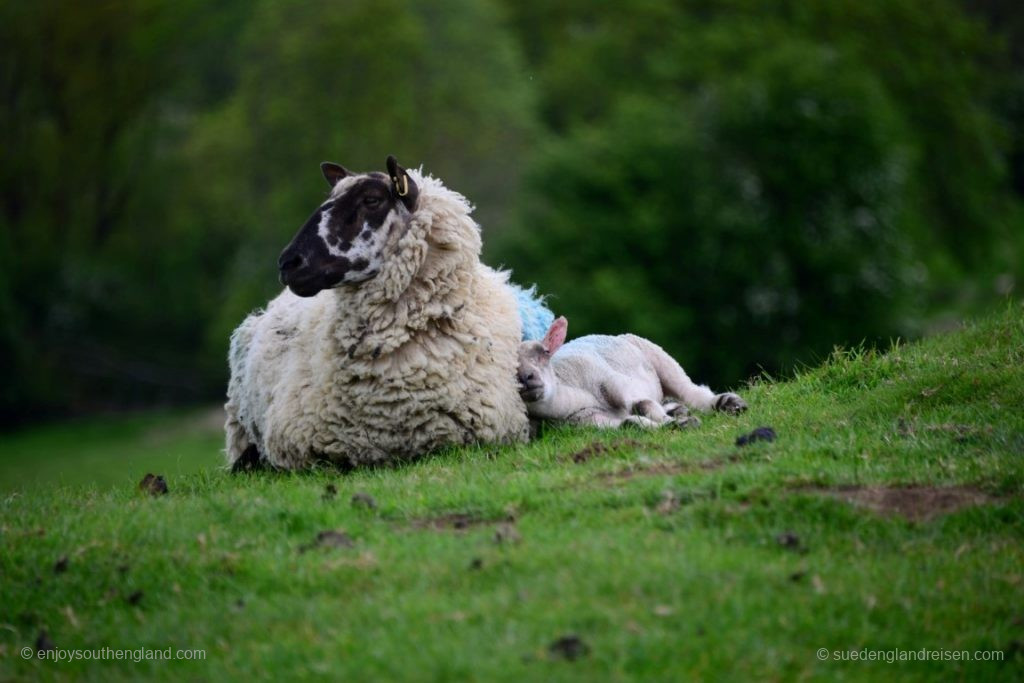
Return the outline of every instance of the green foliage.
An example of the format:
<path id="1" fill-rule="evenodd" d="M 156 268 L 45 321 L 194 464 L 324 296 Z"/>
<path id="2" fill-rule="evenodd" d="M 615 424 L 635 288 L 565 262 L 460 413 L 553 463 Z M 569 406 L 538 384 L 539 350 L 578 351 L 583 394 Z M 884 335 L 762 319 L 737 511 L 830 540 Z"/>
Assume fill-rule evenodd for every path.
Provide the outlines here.
<path id="1" fill-rule="evenodd" d="M 239 86 L 226 103 L 197 124 L 187 145 L 190 167 L 201 170 L 188 195 L 205 208 L 198 216 L 186 207 L 183 220 L 216 226 L 242 240 L 240 250 L 226 258 L 221 308 L 208 330 L 208 348 L 222 358 L 229 333 L 254 306 L 264 303 L 276 288 L 276 257 L 306 216 L 321 202 L 326 188 L 317 167 L 326 157 L 354 170 L 381 170 L 389 152 L 413 166 L 421 165 L 486 208 L 480 215 L 485 224 L 507 213 L 517 182 L 521 154 L 531 132 L 530 93 L 521 75 L 515 45 L 501 32 L 500 15 L 490 2 L 463 0 L 430 6 L 399 0 L 340 3 L 297 1 L 261 3 L 244 35 Z"/>
<path id="2" fill-rule="evenodd" d="M 207 13 L 215 27 L 201 27 L 191 23 L 203 3 L 121 0 L 106 3 L 2 2 L 0 86 L 8 99 L 0 111 L 2 209 L 0 227 L 0 355 L 12 361 L 0 391 L 0 421 L 80 406 L 98 407 L 197 395 L 210 386 L 192 367 L 204 313 L 195 296 L 209 272 L 193 261 L 197 251 L 183 252 L 189 240 L 175 242 L 166 210 L 177 188 L 160 148 L 172 140 L 174 116 L 208 96 L 209 86 L 191 70 L 178 75 L 176 67 L 193 67 L 206 75 L 217 72 L 195 56 L 225 37 L 214 22 L 224 12 L 241 6 L 235 1 Z M 194 245 L 202 233 L 194 228 L 189 237 Z"/>
<path id="3" fill-rule="evenodd" d="M 829 349 L 837 340 L 884 337 L 898 329 L 904 301 L 915 282 L 915 259 L 906 229 L 907 150 L 901 143 L 899 119 L 876 80 L 828 50 L 791 42 L 705 89 L 696 97 L 628 100 L 601 125 L 586 126 L 549 149 L 530 180 L 528 191 L 545 200 L 531 204 L 523 223 L 544 229 L 513 234 L 500 246 L 521 279 L 538 281 L 541 291 L 556 293 L 551 306 L 568 316 L 574 333 L 631 331 L 659 341 L 702 381 L 733 382 L 757 371 L 754 363 L 770 361 L 775 368 Z"/>
<path id="4" fill-rule="evenodd" d="M 153 411 L 124 415 L 70 419 L 60 423 L 35 426 L 4 435 L 0 442 L 0 495 L 48 489 L 55 485 L 74 486 L 87 484 L 102 487 L 133 487 L 147 471 L 169 476 L 186 475 L 216 467 L 224 441 L 223 412 L 218 405 L 201 410 Z"/>
<path id="5" fill-rule="evenodd" d="M 526 35 L 527 53 L 541 70 L 542 113 L 559 138 L 535 158 L 521 210 L 521 229 L 489 247 L 495 259 L 510 264 L 522 279 L 536 279 L 579 332 L 630 331 L 648 335 L 677 354 L 691 372 L 714 382 L 737 382 L 760 365 L 774 371 L 826 353 L 832 345 L 916 334 L 928 315 L 924 300 L 944 300 L 967 281 L 1020 271 L 1020 210 L 1006 177 L 1008 146 L 995 102 L 1001 53 L 984 29 L 950 3 L 924 4 L 913 2 L 763 3 L 740 0 L 725 3 L 633 4 L 628 23 L 619 6 L 588 12 L 571 5 L 552 15 L 540 34 Z M 516 3 L 516 27 L 525 35 L 545 11 L 543 3 Z M 585 63 L 610 66 L 593 72 L 580 70 Z"/>
<path id="6" fill-rule="evenodd" d="M 277 292 L 275 257 L 323 194 L 316 164 L 330 158 L 356 170 L 380 169 L 388 152 L 435 174 L 478 204 L 489 261 L 514 267 L 522 281 L 536 278 L 579 331 L 629 329 L 662 341 L 702 378 L 735 382 L 756 367 L 783 368 L 839 343 L 917 332 L 937 313 L 983 307 L 1024 277 L 1024 142 L 1019 11 L 1013 3 L 898 0 L 617 2 L 330 0 L 120 0 L 85 2 L 0 0 L 0 352 L 6 373 L 0 388 L 0 424 L 60 412 L 210 398 L 223 394 L 227 337 L 245 314 Z"/>
<path id="7" fill-rule="evenodd" d="M 395 469 L 228 475 L 213 447 L 201 472 L 179 473 L 173 454 L 196 449 L 178 417 L 148 425 L 67 426 L 62 439 L 40 432 L 0 439 L 0 456 L 30 458 L 18 450 L 29 443 L 58 457 L 76 432 L 92 455 L 106 433 L 112 457 L 68 487 L 21 483 L 0 498 L 0 624 L 0 677 L 7 679 L 191 679 L 558 680 L 1020 680 L 1024 549 L 1024 309 L 1016 305 L 956 332 L 880 353 L 848 349 L 790 382 L 762 382 L 744 391 L 751 410 L 738 418 L 712 414 L 696 430 L 641 432 L 553 429 L 529 446 L 457 449 Z M 58 648 L 198 648 L 207 651 L 204 661 L 40 661 L 20 658 L 44 628 Z M 890 508 L 885 515 L 839 499 L 854 486 L 899 495 L 911 487 L 938 487 L 950 500 L 961 485 L 980 504 L 953 511 L 927 506 L 903 510 L 935 515 L 911 521 Z M 1002 661 L 856 662 L 817 659 L 818 650 L 995 650 Z M 134 486 L 152 464 L 120 460 L 131 444 L 163 453 L 169 493 L 157 499 L 142 494 Z M 548 644 L 572 632 L 587 644 L 590 653 L 571 663 L 551 654 Z M 779 440 L 735 449 L 734 437 L 765 423 L 776 428 Z M 309 547 L 324 530 L 345 531 L 352 547 Z M 519 541 L 496 543 L 496 532 L 511 515 Z M 350 504 L 356 491 L 372 495 L 376 509 Z M 605 445 L 580 464 L 571 455 L 594 444 Z"/>
<path id="8" fill-rule="evenodd" d="M 122 0 L 109 3 L 2 3 L 2 88 L 14 104 L 2 108 L 3 196 L 0 237 L 0 355 L 14 363 L 0 393 L 0 423 L 59 410 L 210 397 L 223 393 L 228 333 L 276 290 L 276 255 L 324 194 L 317 163 L 331 157 L 356 170 L 381 168 L 388 152 L 433 172 L 485 205 L 484 220 L 504 216 L 517 185 L 522 150 L 532 134 L 530 90 L 520 71 L 516 46 L 503 31 L 499 9 L 489 0 L 461 0 L 433 7 L 405 1 L 341 3 L 309 0 L 217 3 Z"/>

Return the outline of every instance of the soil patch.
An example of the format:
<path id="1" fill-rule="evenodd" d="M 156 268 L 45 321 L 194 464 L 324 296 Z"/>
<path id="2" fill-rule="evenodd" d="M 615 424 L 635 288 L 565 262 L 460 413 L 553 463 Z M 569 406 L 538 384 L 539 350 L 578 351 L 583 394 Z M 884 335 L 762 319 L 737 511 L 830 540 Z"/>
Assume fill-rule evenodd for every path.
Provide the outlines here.
<path id="1" fill-rule="evenodd" d="M 446 531 L 450 530 L 461 531 L 485 525 L 496 524 L 504 520 L 498 519 L 490 519 L 469 513 L 450 513 L 433 517 L 415 519 L 411 523 L 414 528 L 438 531 Z"/>
<path id="2" fill-rule="evenodd" d="M 739 436 L 735 441 L 736 447 L 743 447 L 758 441 L 774 442 L 778 436 L 772 427 L 762 426 L 755 429 L 750 433 Z"/>
<path id="3" fill-rule="evenodd" d="M 365 492 L 355 492 L 351 498 L 351 505 L 354 507 L 360 507 L 371 510 L 375 510 L 377 507 L 376 499 L 371 495 Z"/>
<path id="4" fill-rule="evenodd" d="M 580 464 L 584 463 L 596 457 L 627 449 L 634 449 L 645 446 L 641 442 L 631 439 L 624 439 L 609 444 L 601 442 L 594 442 L 575 452 L 570 455 L 570 459 L 575 463 Z"/>
<path id="5" fill-rule="evenodd" d="M 590 648 L 577 634 L 570 634 L 561 637 L 551 643 L 548 648 L 548 652 L 552 658 L 573 661 L 589 654 Z"/>
<path id="6" fill-rule="evenodd" d="M 884 516 L 900 516 L 912 521 L 926 521 L 971 506 L 989 504 L 999 500 L 977 488 L 965 486 L 933 487 L 913 485 L 892 487 L 880 486 L 803 489 L 837 498 Z"/>
<path id="7" fill-rule="evenodd" d="M 630 480 L 639 476 L 670 476 L 684 473 L 702 471 L 710 472 L 720 469 L 731 463 L 738 462 L 741 458 L 733 454 L 725 458 L 716 458 L 692 462 L 666 461 L 657 461 L 632 464 L 623 469 L 611 472 L 602 472 L 597 474 L 597 478 L 609 483 L 616 483 Z"/>
<path id="8" fill-rule="evenodd" d="M 168 487 L 165 478 L 161 475 L 155 475 L 151 473 L 147 473 L 139 484 L 139 489 L 144 492 L 148 493 L 154 497 L 168 494 Z"/>
<path id="9" fill-rule="evenodd" d="M 299 550 L 300 554 L 318 548 L 350 548 L 354 546 L 354 540 L 345 532 L 341 530 L 327 530 L 319 532 L 313 541 L 300 547 Z"/>

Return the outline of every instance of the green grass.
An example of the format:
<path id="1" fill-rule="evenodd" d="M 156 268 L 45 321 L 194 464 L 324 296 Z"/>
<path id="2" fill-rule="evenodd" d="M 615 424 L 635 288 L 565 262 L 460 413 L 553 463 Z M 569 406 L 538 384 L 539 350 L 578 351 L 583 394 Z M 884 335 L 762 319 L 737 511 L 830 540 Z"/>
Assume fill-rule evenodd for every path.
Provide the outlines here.
<path id="1" fill-rule="evenodd" d="M 550 430 L 531 446 L 454 450 L 399 469 L 230 476 L 222 471 L 211 441 L 208 467 L 195 474 L 166 473 L 171 493 L 152 499 L 133 488 L 146 467 L 126 472 L 130 484 L 35 486 L 3 495 L 0 569 L 0 679 L 73 678 L 420 680 L 852 680 L 905 679 L 1022 680 L 1024 662 L 1024 309 L 1016 306 L 962 330 L 888 352 L 837 352 L 825 365 L 784 383 L 763 382 L 743 392 L 752 409 L 742 417 L 710 416 L 697 431 L 652 433 Z M 918 521 L 872 512 L 819 489 L 840 486 L 905 486 L 969 486 L 988 502 Z M 19 651 L 32 645 L 43 628 L 59 648 L 202 648 L 205 662 L 23 661 Z M 857 662 L 818 661 L 818 650 L 997 650 L 1004 661 Z M 590 652 L 572 662 L 550 654 L 549 643 L 570 632 L 581 637 Z M 761 424 L 775 427 L 779 440 L 738 449 L 734 437 Z M 354 546 L 302 550 L 322 530 L 345 530 Z M 514 516 L 519 541 L 495 542 L 498 521 Z M 478 521 L 459 531 L 435 521 L 455 513 Z M 596 441 L 609 447 L 580 464 L 570 455 Z M 349 504 L 355 491 L 370 493 L 378 503 L 376 511 Z M 56 439 L 71 451 L 83 424 Z M 339 490 L 334 500 L 321 499 L 328 483 Z M 54 563 L 67 555 L 67 571 L 54 572 Z M 88 452 L 103 450 L 96 434 Z"/>
<path id="2" fill-rule="evenodd" d="M 216 452 L 223 447 L 223 414 L 218 407 L 200 410 L 164 412 L 75 421 L 32 428 L 0 436 L 0 495 L 13 491 L 32 491 L 57 484 L 67 485 L 94 484 L 101 486 L 126 485 L 137 482 L 146 471 L 158 471 L 167 475 L 190 474 L 220 463 L 223 458 Z"/>

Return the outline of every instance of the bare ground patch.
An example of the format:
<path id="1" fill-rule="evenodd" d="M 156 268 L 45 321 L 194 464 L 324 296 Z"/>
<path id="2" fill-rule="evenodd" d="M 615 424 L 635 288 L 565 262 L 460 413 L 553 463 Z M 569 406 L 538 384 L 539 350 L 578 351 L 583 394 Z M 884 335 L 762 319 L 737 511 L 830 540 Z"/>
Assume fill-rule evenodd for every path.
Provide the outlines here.
<path id="1" fill-rule="evenodd" d="M 999 499 L 975 487 L 963 486 L 953 486 L 943 487 L 910 485 L 906 486 L 861 486 L 830 488 L 804 488 L 799 490 L 833 497 L 884 516 L 900 516 L 912 521 L 927 521 L 967 507 L 995 503 Z"/>
<path id="2" fill-rule="evenodd" d="M 507 519 L 489 518 L 471 513 L 447 513 L 442 515 L 413 519 L 410 525 L 415 529 L 439 531 L 463 531 L 482 526 L 499 524 Z"/>
<path id="3" fill-rule="evenodd" d="M 671 461 L 653 461 L 633 463 L 622 469 L 609 472 L 601 472 L 597 474 L 597 478 L 611 484 L 627 481 L 639 476 L 666 476 L 703 471 L 712 471 L 720 469 L 730 462 L 735 462 L 741 459 L 733 456 L 725 459 L 711 459 L 691 462 Z"/>
<path id="4" fill-rule="evenodd" d="M 635 450 L 638 448 L 654 448 L 632 439 L 624 439 L 608 443 L 595 441 L 568 456 L 574 463 L 579 464 L 585 463 L 594 458 L 606 455 L 612 453 L 627 450 Z"/>

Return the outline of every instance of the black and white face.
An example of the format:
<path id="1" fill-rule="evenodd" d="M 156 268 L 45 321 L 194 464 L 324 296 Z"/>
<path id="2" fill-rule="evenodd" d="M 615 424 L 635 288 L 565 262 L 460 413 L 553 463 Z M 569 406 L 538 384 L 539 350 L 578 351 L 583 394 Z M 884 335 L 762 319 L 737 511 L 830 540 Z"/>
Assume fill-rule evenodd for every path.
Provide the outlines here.
<path id="1" fill-rule="evenodd" d="M 356 284 L 369 280 L 380 272 L 384 259 L 384 248 L 389 236 L 396 227 L 404 225 L 415 208 L 416 188 L 411 178 L 389 156 L 388 167 L 390 175 L 382 173 L 352 174 L 337 164 L 324 163 L 322 169 L 325 177 L 332 186 L 330 197 L 308 219 L 282 253 L 278 263 L 281 282 L 299 296 L 311 297 L 323 290 L 346 284 Z"/>

